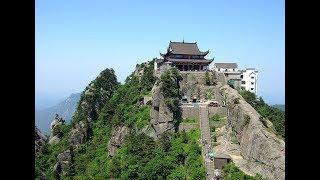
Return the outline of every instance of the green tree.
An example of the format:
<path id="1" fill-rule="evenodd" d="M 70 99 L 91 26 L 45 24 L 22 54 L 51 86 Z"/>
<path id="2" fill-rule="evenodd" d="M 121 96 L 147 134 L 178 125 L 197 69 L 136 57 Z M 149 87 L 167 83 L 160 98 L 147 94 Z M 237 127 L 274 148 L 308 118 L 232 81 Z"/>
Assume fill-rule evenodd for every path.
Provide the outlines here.
<path id="1" fill-rule="evenodd" d="M 211 84 L 211 79 L 209 74 L 208 71 L 206 71 L 205 76 L 205 81 L 206 85 L 210 86 Z"/>

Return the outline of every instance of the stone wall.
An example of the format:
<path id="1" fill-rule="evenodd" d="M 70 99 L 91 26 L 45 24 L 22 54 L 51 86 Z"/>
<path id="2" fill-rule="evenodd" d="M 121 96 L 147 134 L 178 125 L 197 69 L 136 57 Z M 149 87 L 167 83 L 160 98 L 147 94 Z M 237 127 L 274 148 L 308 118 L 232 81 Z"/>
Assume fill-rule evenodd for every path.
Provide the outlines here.
<path id="1" fill-rule="evenodd" d="M 209 111 L 208 117 L 212 117 L 214 114 L 218 114 L 222 116 L 227 116 L 227 108 L 225 107 L 208 107 L 208 111 Z"/>
<path id="2" fill-rule="evenodd" d="M 196 108 L 191 106 L 185 107 L 187 106 L 183 106 L 181 107 L 182 113 L 182 119 L 190 118 L 194 118 L 198 119 L 199 117 L 199 108 Z"/>
<path id="3" fill-rule="evenodd" d="M 180 131 L 184 131 L 183 130 L 187 132 L 191 130 L 191 129 L 198 128 L 199 128 L 199 125 L 195 123 L 196 124 L 189 124 L 181 123 L 179 126 L 178 130 Z"/>
<path id="4" fill-rule="evenodd" d="M 202 71 L 200 72 L 180 72 L 182 77 L 182 81 L 180 83 L 180 90 L 183 96 L 185 94 L 190 102 L 195 95 L 199 101 L 200 98 L 201 99 L 205 99 L 208 91 L 214 92 L 214 86 L 210 86 L 206 85 L 205 78 L 206 71 Z M 216 75 L 214 72 L 210 71 L 208 71 L 211 82 L 215 83 L 217 80 Z"/>

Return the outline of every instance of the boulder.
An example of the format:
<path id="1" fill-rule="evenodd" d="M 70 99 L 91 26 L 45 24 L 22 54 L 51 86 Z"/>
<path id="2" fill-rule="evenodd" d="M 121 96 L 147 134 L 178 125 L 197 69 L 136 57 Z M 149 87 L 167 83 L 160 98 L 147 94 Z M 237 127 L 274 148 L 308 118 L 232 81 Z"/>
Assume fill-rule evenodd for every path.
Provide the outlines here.
<path id="1" fill-rule="evenodd" d="M 71 162 L 72 158 L 72 154 L 70 150 L 67 150 L 62 153 L 60 153 L 57 157 L 57 162 L 54 166 L 54 172 L 57 176 L 62 177 L 60 176 L 65 176 L 69 168 L 69 166 Z"/>
<path id="2" fill-rule="evenodd" d="M 52 145 L 57 144 L 60 142 L 60 138 L 58 136 L 54 136 L 51 138 L 50 139 L 48 143 Z"/>
<path id="3" fill-rule="evenodd" d="M 118 148 L 123 144 L 125 136 L 130 132 L 126 126 L 122 126 L 120 127 L 116 127 L 111 133 L 111 137 L 109 141 L 107 149 L 109 157 L 110 156 L 114 156 Z"/>
<path id="4" fill-rule="evenodd" d="M 88 135 L 88 124 L 81 121 L 77 123 L 71 131 L 70 133 L 69 140 L 70 145 L 76 148 L 80 145 L 86 142 L 86 139 Z"/>
<path id="5" fill-rule="evenodd" d="M 60 141 L 61 131 L 61 127 L 65 122 L 62 118 L 61 119 L 57 113 L 56 115 L 53 121 L 52 121 L 50 126 L 51 132 L 49 140 L 49 144 L 56 144 Z"/>

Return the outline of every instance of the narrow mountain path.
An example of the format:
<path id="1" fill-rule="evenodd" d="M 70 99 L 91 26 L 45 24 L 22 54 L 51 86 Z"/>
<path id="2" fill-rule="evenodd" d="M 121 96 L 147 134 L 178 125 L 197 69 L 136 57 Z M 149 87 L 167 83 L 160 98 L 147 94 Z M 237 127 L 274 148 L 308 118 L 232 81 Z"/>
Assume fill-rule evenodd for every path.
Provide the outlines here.
<path id="1" fill-rule="evenodd" d="M 208 158 L 208 154 L 210 151 L 210 147 L 212 147 L 211 143 L 211 139 L 209 122 L 208 113 L 208 109 L 206 105 L 201 105 L 200 108 L 199 114 L 199 118 L 201 133 L 201 141 L 206 143 L 202 143 L 202 154 L 204 158 L 207 175 L 207 179 L 210 180 L 214 178 L 214 162 Z"/>

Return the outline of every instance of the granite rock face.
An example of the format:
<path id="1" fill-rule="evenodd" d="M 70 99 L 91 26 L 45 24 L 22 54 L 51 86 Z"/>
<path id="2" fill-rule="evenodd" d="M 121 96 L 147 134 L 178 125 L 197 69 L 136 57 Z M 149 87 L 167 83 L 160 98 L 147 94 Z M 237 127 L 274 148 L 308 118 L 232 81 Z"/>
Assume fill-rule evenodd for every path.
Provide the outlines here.
<path id="1" fill-rule="evenodd" d="M 55 118 L 52 122 L 50 126 L 51 132 L 50 137 L 49 144 L 56 144 L 60 141 L 61 135 L 61 126 L 65 123 L 65 119 L 64 121 L 61 117 L 60 118 L 58 114 L 56 114 Z"/>
<path id="2" fill-rule="evenodd" d="M 235 132 L 237 140 L 240 144 L 240 149 L 242 157 L 248 162 L 248 166 L 242 166 L 246 172 L 249 172 L 253 174 L 259 173 L 264 177 L 268 179 L 285 179 L 285 145 L 284 141 L 276 136 L 273 132 L 269 130 L 264 126 L 260 120 L 260 116 L 252 106 L 246 102 L 238 92 L 227 85 L 225 85 L 220 88 L 222 94 L 226 94 L 228 98 L 229 106 L 228 126 Z M 239 99 L 239 103 L 234 103 L 234 99 Z"/>
<path id="3" fill-rule="evenodd" d="M 153 102 L 152 100 L 151 117 L 151 123 L 153 128 L 154 128 L 156 135 L 157 139 L 163 132 L 171 131 L 169 132 L 174 132 L 175 130 L 173 122 L 173 114 L 170 110 L 165 103 L 165 101 L 164 97 L 161 93 L 160 88 L 160 86 L 156 85 L 153 86 L 152 92 L 153 96 L 152 97 Z"/>
<path id="4" fill-rule="evenodd" d="M 49 144 L 58 144 L 59 143 L 61 139 L 57 136 L 53 136 L 51 139 L 50 137 Z"/>
<path id="5" fill-rule="evenodd" d="M 70 145 L 77 148 L 80 145 L 86 142 L 86 140 L 88 136 L 88 132 L 89 128 L 88 129 L 88 124 L 81 121 L 80 122 L 76 124 L 74 128 L 72 129 L 70 133 L 69 140 Z"/>
<path id="6" fill-rule="evenodd" d="M 111 137 L 109 141 L 107 149 L 108 151 L 108 155 L 112 157 L 114 156 L 118 148 L 123 144 L 125 136 L 130 132 L 126 126 L 121 126 L 123 127 L 116 127 L 111 133 Z"/>
<path id="7" fill-rule="evenodd" d="M 57 162 L 54 166 L 54 172 L 57 176 L 62 177 L 60 176 L 65 176 L 68 170 L 71 163 L 72 158 L 72 154 L 70 150 L 67 150 L 62 153 L 60 153 L 57 157 Z"/>
<path id="8" fill-rule="evenodd" d="M 35 155 L 36 157 L 40 155 L 43 147 L 47 142 L 48 140 L 46 136 L 42 134 L 38 128 L 36 126 L 35 129 Z"/>

